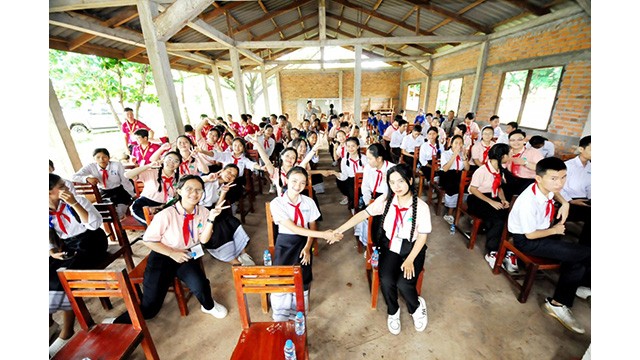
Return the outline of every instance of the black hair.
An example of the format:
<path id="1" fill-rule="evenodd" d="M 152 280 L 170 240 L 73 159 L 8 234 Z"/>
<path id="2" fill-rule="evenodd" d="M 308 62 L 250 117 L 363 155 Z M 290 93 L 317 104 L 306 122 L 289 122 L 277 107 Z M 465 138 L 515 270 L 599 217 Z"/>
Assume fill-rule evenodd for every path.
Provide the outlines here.
<path id="1" fill-rule="evenodd" d="M 506 124 L 508 125 L 506 126 L 511 126 L 512 128 L 517 130 L 519 127 L 518 123 L 516 122 L 510 122 Z"/>
<path id="2" fill-rule="evenodd" d="M 273 126 L 269 124 L 266 124 L 264 127 L 265 132 L 267 129 L 273 129 Z"/>
<path id="3" fill-rule="evenodd" d="M 124 110 L 124 112 L 133 112 L 133 109 L 129 107 L 125 107 Z"/>
<path id="4" fill-rule="evenodd" d="M 494 115 L 490 117 L 490 121 L 493 121 L 495 119 L 499 119 L 499 116 L 498 115 Z"/>
<path id="5" fill-rule="evenodd" d="M 508 138 L 510 139 L 513 135 L 520 134 L 524 137 L 526 138 L 526 133 L 523 131 L 519 129 L 516 129 L 509 134 Z"/>
<path id="6" fill-rule="evenodd" d="M 52 160 L 49 159 L 49 167 L 53 170 L 55 170 L 54 163 L 53 164 Z"/>
<path id="7" fill-rule="evenodd" d="M 358 148 L 358 154 L 360 154 L 360 148 L 359 150 L 360 143 L 358 138 L 356 137 L 348 137 L 345 141 L 345 147 L 347 142 L 354 142 Z M 363 165 L 362 160 L 362 156 L 359 155 L 358 158 L 358 162 L 361 168 Z M 348 165 L 348 162 L 350 154 L 347 152 L 345 159 L 347 162 Z"/>
<path id="8" fill-rule="evenodd" d="M 194 129 L 190 124 L 186 124 L 185 126 L 184 124 L 184 132 L 189 132 L 194 131 Z"/>
<path id="9" fill-rule="evenodd" d="M 217 127 L 213 127 L 211 128 L 210 128 L 208 132 L 214 132 L 216 133 L 218 138 L 220 138 L 220 134 L 221 134 L 219 129 Z"/>
<path id="10" fill-rule="evenodd" d="M 110 157 L 109 151 L 105 148 L 95 148 L 92 155 L 94 158 L 97 154 L 101 153 L 109 157 Z"/>
<path id="11" fill-rule="evenodd" d="M 285 116 L 283 115 L 279 115 L 278 118 L 278 120 L 287 120 Z"/>
<path id="12" fill-rule="evenodd" d="M 544 144 L 547 139 L 539 135 L 535 135 L 531 137 L 529 141 L 530 145 L 534 147 L 544 145 Z"/>
<path id="13" fill-rule="evenodd" d="M 579 147 L 585 148 L 591 144 L 591 134 L 580 139 L 579 143 Z M 51 166 L 53 166 L 52 163 Z"/>
<path id="14" fill-rule="evenodd" d="M 556 157 L 550 157 L 540 160 L 536 165 L 536 175 L 543 177 L 547 172 L 549 170 L 559 171 L 567 169 L 566 164 L 560 159 Z"/>
<path id="15" fill-rule="evenodd" d="M 417 207 L 418 199 L 415 187 L 412 181 L 413 177 L 412 169 L 406 164 L 402 163 L 394 166 L 388 169 L 386 179 L 389 190 L 387 193 L 386 204 L 380 223 L 380 232 L 384 233 L 383 225 L 385 221 L 384 220 L 390 208 L 394 194 L 389 184 L 391 174 L 397 172 L 408 185 L 408 189 L 412 194 L 412 214 L 411 216 L 412 222 L 410 234 L 408 241 L 413 241 L 414 234 L 417 221 Z"/>
<path id="16" fill-rule="evenodd" d="M 500 173 L 500 174 L 504 173 L 505 169 L 503 169 L 502 164 L 502 159 L 504 156 L 509 154 L 510 149 L 509 144 L 499 143 L 493 145 L 489 150 L 487 157 L 488 160 L 492 159 L 497 160 L 498 164 L 497 169 Z"/>
<path id="17" fill-rule="evenodd" d="M 428 113 L 424 116 L 426 117 L 429 116 L 433 117 L 433 114 L 432 113 Z"/>
<path id="18" fill-rule="evenodd" d="M 300 143 L 304 142 L 308 151 L 310 148 L 310 147 L 306 139 L 299 137 L 291 141 L 291 147 L 295 149 L 297 153 L 297 149 L 300 144 Z M 303 157 L 307 154 L 299 154 L 299 157 L 305 158 Z"/>
<path id="19" fill-rule="evenodd" d="M 134 135 L 141 136 L 143 138 L 148 138 L 149 134 L 149 131 L 146 129 L 139 129 L 134 132 Z"/>
<path id="20" fill-rule="evenodd" d="M 475 118 L 475 114 L 473 112 L 469 112 L 465 115 L 465 119 L 468 119 L 473 120 Z"/>
<path id="21" fill-rule="evenodd" d="M 403 120 L 402 116 L 398 114 L 394 116 L 394 121 L 399 121 Z"/>
<path id="22" fill-rule="evenodd" d="M 200 115 L 201 118 L 205 118 L 209 116 L 208 115 L 203 113 L 203 114 Z"/>
<path id="23" fill-rule="evenodd" d="M 375 143 L 370 145 L 367 149 L 372 155 L 375 158 L 382 157 L 384 161 L 385 160 L 391 160 L 389 159 L 389 155 L 388 153 L 380 143 Z"/>
<path id="24" fill-rule="evenodd" d="M 398 127 L 400 127 L 404 125 L 404 124 L 408 124 L 409 123 L 405 120 L 401 118 L 400 119 L 396 119 L 398 122 Z"/>
<path id="25" fill-rule="evenodd" d="M 436 147 L 437 151 L 440 151 L 439 133 L 439 131 L 438 127 L 432 126 L 428 128 L 427 133 L 427 134 L 432 131 L 433 131 L 437 134 L 436 137 Z M 425 141 L 427 141 L 426 139 Z"/>
<path id="26" fill-rule="evenodd" d="M 414 125 L 412 132 L 417 132 L 421 133 L 422 131 L 422 126 L 418 124 Z"/>
<path id="27" fill-rule="evenodd" d="M 298 173 L 303 174 L 306 180 L 308 177 L 308 173 L 303 167 L 299 166 L 294 166 L 287 172 L 286 176 L 288 180 L 292 174 Z"/>
<path id="28" fill-rule="evenodd" d="M 60 180 L 61 178 L 60 176 L 53 173 L 49 173 L 49 190 L 52 190 Z"/>
<path id="29" fill-rule="evenodd" d="M 160 167 L 158 170 L 157 183 L 158 181 L 158 188 L 157 192 L 161 192 L 163 191 L 162 182 L 162 173 L 164 165 L 164 162 L 162 162 Z M 182 156 L 179 151 L 175 150 L 174 151 L 170 151 L 166 153 L 163 157 L 163 159 L 172 154 L 177 156 L 179 160 L 179 164 L 182 163 Z M 179 172 L 179 168 L 177 168 L 174 177 L 174 182 L 176 182 L 180 179 Z"/>
<path id="30" fill-rule="evenodd" d="M 338 125 L 342 128 L 343 127 L 347 127 L 349 126 L 349 122 L 345 121 L 342 122 Z"/>
<path id="31" fill-rule="evenodd" d="M 330 108 L 334 108 L 334 105 L 332 104 L 329 105 Z"/>
<path id="32" fill-rule="evenodd" d="M 203 191 L 203 197 L 205 196 L 204 191 L 204 182 L 201 177 L 197 175 L 188 174 L 183 176 L 178 179 L 175 185 L 175 190 L 181 189 L 187 181 L 192 180 L 196 180 L 202 185 Z M 176 192 L 176 196 L 170 201 L 165 204 L 160 208 L 161 210 L 167 208 L 171 206 L 175 206 L 175 204 L 181 200 L 181 196 Z"/>
<path id="33" fill-rule="evenodd" d="M 455 126 L 457 127 L 457 128 L 461 130 L 464 135 L 465 132 L 466 134 L 467 128 L 466 124 L 462 123 L 459 124 Z"/>
<path id="34" fill-rule="evenodd" d="M 219 121 L 224 121 L 223 117 L 219 116 L 215 119 Z"/>
<path id="35" fill-rule="evenodd" d="M 330 121 L 332 121 L 334 119 L 338 119 L 338 116 L 334 114 L 330 116 Z"/>

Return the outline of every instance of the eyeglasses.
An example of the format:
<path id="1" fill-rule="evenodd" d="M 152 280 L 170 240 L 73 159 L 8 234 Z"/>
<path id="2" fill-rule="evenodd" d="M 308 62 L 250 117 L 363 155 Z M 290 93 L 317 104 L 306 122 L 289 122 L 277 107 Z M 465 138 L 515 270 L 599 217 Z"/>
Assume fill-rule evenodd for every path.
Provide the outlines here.
<path id="1" fill-rule="evenodd" d="M 187 192 L 186 193 L 190 194 L 195 192 L 195 193 L 199 195 L 200 194 L 204 193 L 204 190 L 202 189 L 195 189 L 190 187 L 186 187 L 182 189 Z"/>
<path id="2" fill-rule="evenodd" d="M 172 158 L 168 157 L 164 159 L 164 161 L 169 162 L 174 164 L 178 164 L 181 162 L 178 160 L 176 160 Z"/>

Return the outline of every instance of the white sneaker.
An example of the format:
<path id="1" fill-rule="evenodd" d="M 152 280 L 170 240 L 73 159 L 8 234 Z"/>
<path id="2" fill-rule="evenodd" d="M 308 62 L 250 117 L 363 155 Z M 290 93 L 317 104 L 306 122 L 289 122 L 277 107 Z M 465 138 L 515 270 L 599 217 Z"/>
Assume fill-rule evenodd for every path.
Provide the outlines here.
<path id="1" fill-rule="evenodd" d="M 337 165 L 337 161 L 333 161 L 332 164 L 333 168 L 334 167 Z"/>
<path id="2" fill-rule="evenodd" d="M 490 253 L 485 255 L 485 259 L 488 263 L 492 270 L 495 266 L 497 252 L 495 251 L 491 251 Z"/>
<path id="3" fill-rule="evenodd" d="M 50 358 L 56 355 L 66 344 L 71 338 L 66 340 L 62 339 L 58 337 L 50 346 L 49 349 L 49 356 Z"/>
<path id="4" fill-rule="evenodd" d="M 582 299 L 586 299 L 585 300 L 590 297 L 591 297 L 591 291 L 590 287 L 579 286 L 576 292 L 576 296 Z"/>
<path id="5" fill-rule="evenodd" d="M 347 205 L 348 203 L 348 199 L 349 198 L 345 197 L 340 201 L 340 205 Z"/>
<path id="6" fill-rule="evenodd" d="M 509 251 L 507 251 L 502 265 L 504 269 L 511 273 L 518 272 L 519 270 L 517 263 L 517 258 L 513 252 Z"/>
<path id="7" fill-rule="evenodd" d="M 207 313 L 219 319 L 225 318 L 228 314 L 228 310 L 221 304 L 214 301 L 214 307 L 209 310 L 205 309 L 201 304 L 201 311 L 205 313 Z"/>
<path id="8" fill-rule="evenodd" d="M 574 317 L 571 311 L 568 307 L 564 305 L 560 306 L 555 306 L 550 303 L 550 298 L 547 298 L 542 308 L 549 315 L 555 318 L 564 326 L 568 329 L 575 332 L 580 334 L 584 334 L 585 330 L 578 322 Z"/>
<path id="9" fill-rule="evenodd" d="M 453 224 L 455 219 L 453 215 L 444 215 L 443 217 L 446 222 L 450 225 Z"/>
<path id="10" fill-rule="evenodd" d="M 428 322 L 426 303 L 423 298 L 419 296 L 418 299 L 420 305 L 412 315 L 416 331 L 422 332 L 426 329 Z"/>
<path id="11" fill-rule="evenodd" d="M 256 265 L 254 261 L 250 255 L 246 253 L 242 253 L 237 259 L 241 264 L 243 266 L 252 266 Z"/>
<path id="12" fill-rule="evenodd" d="M 395 315 L 388 315 L 388 318 L 387 323 L 389 331 L 394 335 L 398 335 L 401 331 L 400 314 L 400 310 L 399 308 Z"/>

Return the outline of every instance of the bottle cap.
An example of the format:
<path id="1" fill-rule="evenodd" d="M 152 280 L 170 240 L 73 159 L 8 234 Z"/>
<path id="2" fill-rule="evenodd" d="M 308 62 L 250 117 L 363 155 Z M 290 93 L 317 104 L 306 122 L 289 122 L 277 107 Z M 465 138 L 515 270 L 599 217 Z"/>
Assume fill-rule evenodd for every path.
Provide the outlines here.
<path id="1" fill-rule="evenodd" d="M 269 250 L 264 250 L 264 254 L 268 254 L 269 252 Z"/>
<path id="2" fill-rule="evenodd" d="M 300 311 L 298 311 L 296 315 L 297 318 L 301 318 L 303 317 L 303 313 Z"/>
<path id="3" fill-rule="evenodd" d="M 285 345 L 285 346 L 289 348 L 293 347 L 293 343 L 291 339 L 287 339 Z"/>

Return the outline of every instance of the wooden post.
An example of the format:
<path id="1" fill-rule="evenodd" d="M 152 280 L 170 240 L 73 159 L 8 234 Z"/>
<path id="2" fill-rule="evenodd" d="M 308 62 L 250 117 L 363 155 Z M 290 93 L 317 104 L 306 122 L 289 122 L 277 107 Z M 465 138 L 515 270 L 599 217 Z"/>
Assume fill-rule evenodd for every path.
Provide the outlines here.
<path id="1" fill-rule="evenodd" d="M 267 79 L 265 66 L 263 65 L 261 68 L 261 75 L 263 91 L 263 97 L 265 105 L 265 110 L 268 117 L 271 114 L 269 100 Z"/>
<path id="2" fill-rule="evenodd" d="M 220 77 L 217 65 L 213 64 L 215 65 L 211 65 L 212 69 L 212 72 L 214 76 L 214 80 L 216 92 L 217 108 L 221 113 L 217 115 L 220 116 L 224 118 L 226 118 L 226 114 L 224 106 L 224 103 L 222 95 L 220 80 Z"/>
<path id="3" fill-rule="evenodd" d="M 55 173 L 62 174 L 61 169 L 65 169 L 67 174 L 70 175 L 79 170 L 82 166 L 82 164 L 78 154 L 68 126 L 66 122 L 58 99 L 50 79 L 49 80 L 49 112 L 50 116 L 49 131 L 51 141 L 54 142 L 57 147 L 62 146 L 64 147 L 68 156 L 68 160 L 61 164 L 59 163 L 54 163 L 57 169 Z M 54 127 L 57 129 L 57 132 L 53 131 Z M 72 171 L 68 170 L 71 166 Z"/>
<path id="4" fill-rule="evenodd" d="M 490 42 L 486 41 L 481 44 L 481 55 L 478 61 L 475 77 L 474 85 L 470 107 L 469 111 L 476 113 L 479 100 L 480 93 L 488 56 L 489 44 Z"/>
<path id="5" fill-rule="evenodd" d="M 354 82 L 354 119 L 359 126 L 361 121 L 361 67 L 362 45 L 355 45 L 355 59 Z"/>
<path id="6" fill-rule="evenodd" d="M 239 58 L 239 54 L 237 48 L 229 48 L 232 65 L 232 71 L 235 83 L 235 89 L 239 112 L 242 114 L 246 114 L 246 108 L 244 90 L 243 80 L 243 76 L 240 65 Z"/>

